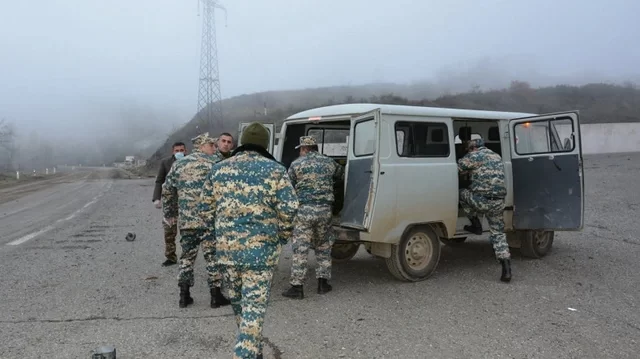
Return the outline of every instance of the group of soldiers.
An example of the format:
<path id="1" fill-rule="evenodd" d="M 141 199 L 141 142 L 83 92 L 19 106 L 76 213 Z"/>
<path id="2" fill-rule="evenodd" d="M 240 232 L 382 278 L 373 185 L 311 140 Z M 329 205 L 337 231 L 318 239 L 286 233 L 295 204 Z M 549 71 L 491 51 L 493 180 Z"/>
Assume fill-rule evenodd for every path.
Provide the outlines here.
<path id="1" fill-rule="evenodd" d="M 179 228 L 181 250 L 178 283 L 180 289 L 179 307 L 184 308 L 194 302 L 189 289 L 194 285 L 193 267 L 200 246 L 205 259 L 211 298 L 210 307 L 215 308 L 231 304 L 238 328 L 233 358 L 262 358 L 262 328 L 270 294 L 272 278 L 283 246 L 291 239 L 293 255 L 289 289 L 281 294 L 287 298 L 304 299 L 303 284 L 306 276 L 308 251 L 313 248 L 316 255 L 317 294 L 325 294 L 333 289 L 328 281 L 331 277 L 331 249 L 336 237 L 331 229 L 335 181 L 344 180 L 344 170 L 336 161 L 318 152 L 318 144 L 312 136 L 302 136 L 297 147 L 300 155 L 287 169 L 268 152 L 269 132 L 262 124 L 255 122 L 246 127 L 241 136 L 242 145 L 233 150 L 233 137 L 226 132 L 213 139 L 207 132 L 192 139 L 193 153 L 188 154 L 184 143 L 178 142 L 173 145 L 173 155 L 160 166 L 153 198 L 156 207 L 162 208 L 165 237 L 165 266 L 177 263 L 175 237 Z M 471 187 L 460 191 L 460 204 L 472 223 L 464 229 L 471 233 L 482 234 L 482 227 L 478 216 L 485 214 L 490 228 L 490 238 L 496 257 L 502 264 L 502 282 L 511 280 L 510 255 L 504 232 L 503 212 L 506 193 L 503 164 L 500 156 L 485 147 L 483 140 L 465 140 L 467 154 L 458 161 L 459 172 L 472 174 Z M 225 286 L 228 298 L 222 293 Z"/>
<path id="2" fill-rule="evenodd" d="M 330 158 L 319 153 L 314 137 L 302 136 L 298 147 L 301 156 L 293 162 L 288 170 L 268 152 L 269 132 L 262 124 L 255 122 L 246 127 L 241 136 L 241 145 L 233 150 L 233 137 L 226 132 L 213 139 L 207 132 L 192 139 L 194 150 L 188 156 L 184 143 L 174 143 L 172 157 L 163 162 L 158 173 L 153 200 L 157 208 L 162 208 L 165 237 L 165 266 L 177 263 L 174 240 L 179 228 L 181 250 L 178 283 L 180 289 L 179 307 L 184 308 L 194 302 L 189 289 L 194 285 L 193 267 L 200 246 L 205 259 L 211 298 L 210 307 L 215 308 L 230 304 L 233 310 L 238 328 L 233 358 L 262 358 L 262 329 L 274 272 L 283 246 L 291 239 L 294 256 L 291 272 L 291 288 L 282 294 L 287 297 L 302 299 L 308 250 L 314 248 L 317 259 L 318 294 L 328 293 L 332 288 L 327 281 L 331 278 L 331 249 L 335 237 L 331 230 L 334 182 L 344 177 L 343 168 Z M 223 286 L 227 292 L 226 298 L 222 292 Z"/>

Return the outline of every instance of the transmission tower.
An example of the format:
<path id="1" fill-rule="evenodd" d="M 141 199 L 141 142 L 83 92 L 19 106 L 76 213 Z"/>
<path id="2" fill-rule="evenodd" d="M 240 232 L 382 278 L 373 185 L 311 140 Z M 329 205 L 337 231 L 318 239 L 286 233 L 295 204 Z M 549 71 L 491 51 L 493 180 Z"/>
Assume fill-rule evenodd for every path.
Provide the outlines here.
<path id="1" fill-rule="evenodd" d="M 198 0 L 202 3 L 203 17 L 200 68 L 198 103 L 198 127 L 202 130 L 212 131 L 215 127 L 219 128 L 223 126 L 223 116 L 221 104 L 221 94 L 218 63 L 216 34 L 215 9 L 217 8 L 225 11 L 225 21 L 226 19 L 226 9 L 215 0 Z"/>

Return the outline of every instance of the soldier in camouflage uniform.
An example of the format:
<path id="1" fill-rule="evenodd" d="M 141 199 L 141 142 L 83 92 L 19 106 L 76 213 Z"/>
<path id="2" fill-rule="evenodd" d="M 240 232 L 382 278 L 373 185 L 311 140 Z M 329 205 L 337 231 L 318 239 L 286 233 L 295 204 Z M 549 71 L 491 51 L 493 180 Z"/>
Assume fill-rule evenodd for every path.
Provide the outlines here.
<path id="1" fill-rule="evenodd" d="M 207 264 L 208 280 L 211 296 L 211 307 L 214 308 L 231 303 L 221 293 L 221 275 L 215 264 L 215 237 L 211 230 L 207 228 L 198 214 L 198 207 L 202 186 L 206 177 L 217 160 L 213 155 L 214 151 L 214 140 L 204 133 L 191 140 L 194 145 L 194 152 L 174 164 L 165 181 L 162 194 L 164 215 L 168 222 L 174 222 L 179 213 L 179 226 L 181 234 L 180 244 L 182 249 L 178 279 L 180 290 L 179 306 L 183 308 L 193 303 L 193 299 L 190 295 L 190 289 L 194 284 L 193 268 L 198 252 L 198 247 L 202 244 L 203 255 Z"/>
<path id="2" fill-rule="evenodd" d="M 214 166 L 203 187 L 201 215 L 207 226 L 215 228 L 217 251 L 217 262 L 220 266 L 225 286 L 228 290 L 238 329 L 233 358 L 262 358 L 262 330 L 269 297 L 272 278 L 278 262 L 282 246 L 286 244 L 293 230 L 293 222 L 298 205 L 296 194 L 284 167 L 266 151 L 269 141 L 268 130 L 260 123 L 254 123 L 245 128 L 241 137 L 243 145 L 233 151 L 232 156 Z"/>
<path id="3" fill-rule="evenodd" d="M 458 161 L 458 169 L 460 173 L 471 172 L 471 184 L 469 189 L 461 189 L 459 195 L 461 207 L 471 222 L 471 226 L 463 226 L 466 231 L 476 234 L 482 234 L 482 225 L 477 215 L 484 214 L 488 222 L 491 234 L 489 238 L 494 250 L 496 257 L 502 264 L 502 273 L 501 280 L 508 283 L 511 278 L 510 253 L 504 230 L 504 204 L 506 193 L 504 166 L 500 156 L 484 146 L 484 141 L 480 139 L 467 141 L 466 144 L 468 153 Z"/>
<path id="4" fill-rule="evenodd" d="M 313 246 L 316 256 L 316 277 L 318 281 L 317 293 L 324 294 L 333 289 L 327 282 L 331 277 L 331 249 L 335 239 L 331 226 L 332 218 L 332 207 L 334 203 L 334 181 L 342 179 L 344 173 L 341 166 L 331 158 L 318 152 L 318 146 L 315 139 L 310 136 L 302 136 L 296 149 L 300 148 L 300 156 L 291 165 L 288 172 L 297 194 L 300 205 L 296 216 L 292 242 L 293 258 L 290 281 L 291 287 L 281 295 L 291 298 L 304 299 L 303 284 L 307 270 L 307 258 L 309 249 Z"/>

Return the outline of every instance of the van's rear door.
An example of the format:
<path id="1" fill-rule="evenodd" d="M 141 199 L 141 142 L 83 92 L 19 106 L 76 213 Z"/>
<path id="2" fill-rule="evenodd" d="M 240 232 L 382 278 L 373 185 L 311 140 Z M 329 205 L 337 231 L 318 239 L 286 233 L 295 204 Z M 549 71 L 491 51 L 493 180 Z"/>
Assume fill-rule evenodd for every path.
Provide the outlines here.
<path id="1" fill-rule="evenodd" d="M 346 189 L 343 209 L 341 215 L 341 226 L 367 231 L 370 227 L 371 217 L 373 209 L 378 178 L 379 166 L 380 120 L 380 110 L 376 109 L 353 118 L 351 122 L 350 135 L 348 146 L 348 159 L 346 169 Z"/>
<path id="2" fill-rule="evenodd" d="M 521 230 L 582 230 L 584 222 L 584 181 L 580 131 L 579 114 L 576 112 L 556 113 L 511 120 L 509 124 L 510 150 L 512 167 L 514 208 L 513 217 L 513 228 Z"/>
<path id="3" fill-rule="evenodd" d="M 273 150 L 275 142 L 275 124 L 273 123 L 260 123 L 265 126 L 269 132 L 269 146 L 267 149 L 269 153 L 273 155 Z M 252 123 L 253 122 L 243 122 L 239 124 L 239 126 L 237 144 L 238 147 L 242 145 L 241 140 L 242 134 L 244 130 L 248 125 Z"/>

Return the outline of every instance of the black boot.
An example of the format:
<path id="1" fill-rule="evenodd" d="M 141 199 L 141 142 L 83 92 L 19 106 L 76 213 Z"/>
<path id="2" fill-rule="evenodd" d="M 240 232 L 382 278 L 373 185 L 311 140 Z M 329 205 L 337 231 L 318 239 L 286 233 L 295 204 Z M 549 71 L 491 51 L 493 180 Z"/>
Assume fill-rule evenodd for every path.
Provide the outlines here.
<path id="1" fill-rule="evenodd" d="M 482 226 L 480 221 L 478 217 L 476 216 L 477 217 L 470 218 L 471 224 L 472 225 L 468 225 L 464 226 L 464 230 L 471 233 L 478 235 L 481 235 L 483 231 L 482 230 Z"/>
<path id="2" fill-rule="evenodd" d="M 502 259 L 500 260 L 502 267 L 502 274 L 500 280 L 504 282 L 510 282 L 511 278 L 511 272 L 510 259 Z"/>
<path id="3" fill-rule="evenodd" d="M 261 353 L 257 355 L 256 358 L 257 359 L 263 359 L 263 354 Z"/>
<path id="4" fill-rule="evenodd" d="M 210 288 L 211 300 L 210 304 L 211 308 L 217 308 L 221 306 L 229 305 L 231 301 L 224 297 L 224 295 L 223 295 L 220 287 L 215 287 L 211 289 Z"/>
<path id="5" fill-rule="evenodd" d="M 318 294 L 323 294 L 327 293 L 332 290 L 332 286 L 330 285 L 329 284 L 327 279 L 323 278 L 319 278 L 318 281 L 318 288 L 317 290 Z"/>
<path id="6" fill-rule="evenodd" d="M 180 293 L 179 306 L 180 308 L 184 308 L 191 304 L 193 304 L 193 299 L 190 295 L 190 288 L 188 284 L 181 284 L 180 287 Z"/>
<path id="7" fill-rule="evenodd" d="M 303 286 L 301 285 L 292 285 L 288 290 L 282 293 L 282 295 L 289 298 L 298 299 L 303 299 L 304 297 L 303 290 Z"/>

